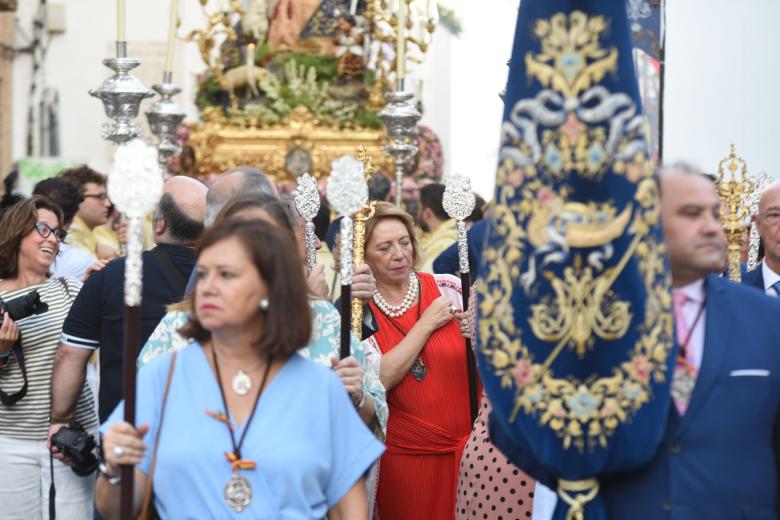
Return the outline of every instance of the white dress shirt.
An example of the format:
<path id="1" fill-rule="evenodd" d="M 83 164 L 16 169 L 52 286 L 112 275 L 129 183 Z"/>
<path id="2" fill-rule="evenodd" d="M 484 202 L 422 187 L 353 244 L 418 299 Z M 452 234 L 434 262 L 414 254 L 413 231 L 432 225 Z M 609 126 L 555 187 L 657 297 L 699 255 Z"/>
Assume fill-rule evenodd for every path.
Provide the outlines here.
<path id="1" fill-rule="evenodd" d="M 767 265 L 766 261 L 762 261 L 761 266 L 765 292 L 771 296 L 780 296 L 780 295 L 772 286 L 776 283 L 780 281 L 780 274 L 775 272 Z"/>

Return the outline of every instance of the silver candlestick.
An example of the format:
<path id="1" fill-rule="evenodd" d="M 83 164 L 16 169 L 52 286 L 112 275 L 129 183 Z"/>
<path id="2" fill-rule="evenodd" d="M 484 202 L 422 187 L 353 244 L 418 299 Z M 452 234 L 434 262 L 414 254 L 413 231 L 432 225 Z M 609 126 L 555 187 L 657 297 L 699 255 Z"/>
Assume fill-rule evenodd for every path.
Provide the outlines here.
<path id="1" fill-rule="evenodd" d="M 384 151 L 393 159 L 395 167 L 396 183 L 396 193 L 395 202 L 400 207 L 402 199 L 402 185 L 404 173 L 404 165 L 417 154 L 418 150 L 415 137 L 416 126 L 421 116 L 413 101 L 414 95 L 404 90 L 404 79 L 399 79 L 397 89 L 387 94 L 386 98 L 388 103 L 384 110 L 378 114 L 385 126 L 390 142 L 384 147 Z"/>
<path id="2" fill-rule="evenodd" d="M 117 42 L 117 57 L 103 60 L 103 64 L 114 71 L 114 75 L 106 79 L 98 89 L 89 91 L 89 94 L 99 99 L 103 102 L 105 113 L 112 120 L 104 124 L 102 132 L 103 137 L 117 144 L 124 143 L 140 135 L 140 129 L 133 121 L 138 114 L 141 101 L 154 95 L 153 91 L 148 89 L 134 76 L 128 72 L 140 65 L 140 60 L 126 57 L 126 42 Z"/>
<path id="3" fill-rule="evenodd" d="M 158 160 L 164 172 L 168 172 L 167 163 L 170 158 L 181 151 L 181 147 L 176 140 L 178 130 L 186 115 L 176 102 L 170 98 L 182 91 L 178 86 L 172 83 L 172 74 L 169 70 L 163 74 L 163 83 L 153 85 L 153 90 L 159 94 L 160 98 L 150 109 L 145 112 L 152 133 L 158 137 Z"/>
<path id="4" fill-rule="evenodd" d="M 316 261 L 316 251 L 314 242 L 315 234 L 315 227 L 312 220 L 317 216 L 320 208 L 320 202 L 319 191 L 317 187 L 316 179 L 306 172 L 297 180 L 298 186 L 294 193 L 294 198 L 297 211 L 305 221 L 305 240 L 307 267 L 309 274 L 314 269 Z"/>

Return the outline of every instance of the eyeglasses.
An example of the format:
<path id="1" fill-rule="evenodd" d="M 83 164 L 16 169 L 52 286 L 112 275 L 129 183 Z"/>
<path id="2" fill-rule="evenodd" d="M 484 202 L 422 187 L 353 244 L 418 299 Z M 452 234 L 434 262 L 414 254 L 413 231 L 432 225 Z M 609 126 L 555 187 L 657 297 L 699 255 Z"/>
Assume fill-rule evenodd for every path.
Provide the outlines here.
<path id="1" fill-rule="evenodd" d="M 56 238 L 60 241 L 64 241 L 65 237 L 67 236 L 67 232 L 62 229 L 53 229 L 45 223 L 41 222 L 37 222 L 35 226 L 36 230 L 43 238 L 47 238 L 53 233 Z"/>
<path id="2" fill-rule="evenodd" d="M 772 211 L 757 214 L 756 216 L 764 220 L 768 225 L 773 226 L 780 224 L 780 212 L 772 210 Z"/>
<path id="3" fill-rule="evenodd" d="M 102 202 L 108 200 L 108 196 L 107 193 L 101 193 L 99 194 L 84 194 L 83 197 L 86 198 L 95 198 Z"/>

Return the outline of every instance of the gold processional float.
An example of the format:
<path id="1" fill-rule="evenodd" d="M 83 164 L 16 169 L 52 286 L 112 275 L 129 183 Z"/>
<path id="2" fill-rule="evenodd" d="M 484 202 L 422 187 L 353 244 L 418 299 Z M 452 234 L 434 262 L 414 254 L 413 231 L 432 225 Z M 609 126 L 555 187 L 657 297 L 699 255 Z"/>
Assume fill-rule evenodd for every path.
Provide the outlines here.
<path id="1" fill-rule="evenodd" d="M 324 0 L 320 2 L 279 1 L 271 13 L 266 0 L 224 0 L 212 11 L 213 2 L 199 0 L 207 26 L 190 31 L 184 39 L 197 45 L 207 70 L 199 76 L 195 102 L 200 112 L 200 122 L 191 125 L 178 164 L 171 169 L 202 178 L 243 165 L 253 165 L 279 181 L 294 180 L 307 172 L 317 179 L 329 176 L 332 161 L 344 155 L 354 155 L 361 145 L 377 170 L 390 175 L 395 162 L 387 148 L 393 146 L 393 132 L 381 116 L 394 89 L 401 92 L 407 64 L 420 64 L 429 46 L 442 9 L 442 24 L 457 32 L 455 14 L 429 0 Z M 413 135 L 418 113 L 407 136 Z"/>
<path id="2" fill-rule="evenodd" d="M 721 221 L 727 240 L 728 262 L 727 269 L 729 279 L 740 283 L 742 276 L 741 264 L 746 263 L 747 271 L 757 267 L 760 241 L 756 225 L 751 218 L 757 214 L 761 193 L 771 183 L 771 179 L 764 171 L 754 177 L 749 175 L 746 161 L 736 153 L 735 146 L 732 144 L 728 155 L 719 162 L 716 186 L 721 202 Z"/>

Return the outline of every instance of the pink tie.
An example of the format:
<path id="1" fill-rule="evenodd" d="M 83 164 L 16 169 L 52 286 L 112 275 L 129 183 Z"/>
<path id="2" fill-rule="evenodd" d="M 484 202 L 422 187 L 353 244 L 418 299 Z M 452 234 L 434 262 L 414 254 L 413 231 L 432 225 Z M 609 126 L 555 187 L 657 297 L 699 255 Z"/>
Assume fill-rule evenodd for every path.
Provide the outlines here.
<path id="1" fill-rule="evenodd" d="M 685 342 L 690 343 L 689 332 L 689 327 L 683 312 L 683 307 L 689 300 L 688 296 L 682 291 L 672 290 L 677 339 L 680 349 L 685 348 L 685 361 L 677 360 L 672 387 L 672 396 L 676 407 L 680 415 L 684 415 L 688 407 L 695 383 L 696 377 L 696 369 L 691 360 L 692 356 L 689 347 Z M 682 351 L 678 355 L 683 356 Z"/>
<path id="2" fill-rule="evenodd" d="M 676 334 L 678 343 L 681 348 L 683 347 L 683 343 L 688 339 L 688 324 L 687 324 L 683 309 L 689 298 L 683 291 L 673 290 L 672 292 L 676 330 Z"/>

